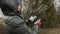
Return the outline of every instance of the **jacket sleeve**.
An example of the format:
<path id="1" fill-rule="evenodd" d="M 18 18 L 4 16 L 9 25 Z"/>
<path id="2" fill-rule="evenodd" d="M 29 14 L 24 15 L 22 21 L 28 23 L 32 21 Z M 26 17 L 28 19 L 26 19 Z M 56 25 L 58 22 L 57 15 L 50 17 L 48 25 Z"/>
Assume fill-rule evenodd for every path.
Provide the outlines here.
<path id="1" fill-rule="evenodd" d="M 37 34 L 38 30 L 38 28 L 35 24 L 32 29 L 29 29 L 23 20 L 19 17 L 16 16 L 12 18 L 11 17 L 7 20 L 6 24 L 8 24 L 12 29 L 12 33 L 10 34 L 14 33 L 15 34 Z"/>
<path id="2" fill-rule="evenodd" d="M 28 25 L 31 23 L 32 23 L 32 21 L 28 19 L 28 20 L 25 21 L 27 26 Z"/>

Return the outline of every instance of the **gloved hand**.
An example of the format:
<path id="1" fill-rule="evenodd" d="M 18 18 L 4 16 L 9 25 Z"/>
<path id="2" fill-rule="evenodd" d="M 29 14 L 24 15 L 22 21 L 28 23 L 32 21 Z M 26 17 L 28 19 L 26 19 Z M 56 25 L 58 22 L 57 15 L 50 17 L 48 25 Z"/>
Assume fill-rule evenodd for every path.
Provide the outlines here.
<path id="1" fill-rule="evenodd" d="M 37 17 L 38 16 L 32 16 L 28 19 L 33 22 Z"/>
<path id="2" fill-rule="evenodd" d="M 36 24 L 38 27 L 39 29 L 41 25 L 40 19 L 38 20 L 33 24 Z"/>

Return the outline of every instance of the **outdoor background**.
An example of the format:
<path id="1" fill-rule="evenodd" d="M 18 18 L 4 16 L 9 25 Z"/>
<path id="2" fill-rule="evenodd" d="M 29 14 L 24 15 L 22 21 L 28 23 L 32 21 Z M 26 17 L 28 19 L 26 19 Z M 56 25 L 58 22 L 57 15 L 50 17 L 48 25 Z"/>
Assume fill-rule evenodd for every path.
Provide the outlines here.
<path id="1" fill-rule="evenodd" d="M 23 9 L 25 10 L 22 10 L 26 12 L 23 13 L 23 16 L 25 20 L 29 18 L 29 17 L 33 15 L 37 15 L 39 19 L 40 17 L 41 21 L 41 24 L 42 22 L 41 28 L 39 32 L 39 34 L 60 34 L 60 0 L 25 0 L 27 1 L 23 0 L 22 5 L 23 5 Z M 25 5 L 24 6 L 24 4 L 25 4 Z"/>
<path id="2" fill-rule="evenodd" d="M 39 34 L 60 34 L 60 0 L 21 0 L 22 2 L 22 9 L 23 13 L 22 11 L 22 16 L 24 20 L 28 19 L 30 16 L 37 15 L 38 18 L 41 19 L 41 24 L 42 22 L 41 27 L 38 33 Z M 3 14 L 2 16 L 0 11 L 0 17 L 3 16 Z"/>

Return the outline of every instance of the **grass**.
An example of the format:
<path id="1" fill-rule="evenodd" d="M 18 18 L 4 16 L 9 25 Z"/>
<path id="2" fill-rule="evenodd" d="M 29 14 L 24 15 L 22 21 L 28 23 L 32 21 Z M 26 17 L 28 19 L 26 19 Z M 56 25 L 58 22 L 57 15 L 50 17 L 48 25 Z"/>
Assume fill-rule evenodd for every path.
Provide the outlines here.
<path id="1" fill-rule="evenodd" d="M 60 34 L 60 27 L 55 27 L 57 28 L 47 28 L 45 29 L 41 28 L 38 34 Z"/>

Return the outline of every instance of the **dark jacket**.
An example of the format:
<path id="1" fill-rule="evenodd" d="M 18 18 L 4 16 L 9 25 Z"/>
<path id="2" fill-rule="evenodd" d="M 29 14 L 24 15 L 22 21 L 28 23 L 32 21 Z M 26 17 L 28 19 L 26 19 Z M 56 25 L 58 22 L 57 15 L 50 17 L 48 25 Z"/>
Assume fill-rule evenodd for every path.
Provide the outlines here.
<path id="1" fill-rule="evenodd" d="M 26 24 L 25 25 L 26 22 L 19 16 L 18 15 L 16 11 L 16 8 L 15 7 L 19 5 L 19 2 L 16 0 L 0 0 L 0 6 L 2 9 L 2 13 L 3 11 L 5 18 L 4 16 L 5 20 L 5 24 L 7 24 L 8 25 L 10 29 L 9 30 L 11 31 L 6 30 L 8 31 L 8 34 L 37 34 L 38 30 L 38 27 L 35 25 L 34 25 L 32 30 L 28 28 Z M 16 3 L 16 1 L 17 1 L 17 2 Z"/>

